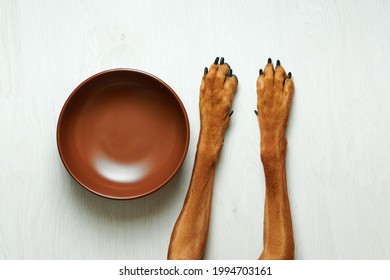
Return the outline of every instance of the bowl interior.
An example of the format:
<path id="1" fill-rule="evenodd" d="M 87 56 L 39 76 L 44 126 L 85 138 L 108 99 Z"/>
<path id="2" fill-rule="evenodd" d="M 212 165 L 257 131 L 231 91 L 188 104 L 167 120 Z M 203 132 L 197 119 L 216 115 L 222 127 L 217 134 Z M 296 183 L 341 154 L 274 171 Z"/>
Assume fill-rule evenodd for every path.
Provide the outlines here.
<path id="1" fill-rule="evenodd" d="M 189 128 L 187 115 L 181 102 L 172 89 L 160 80 L 146 73 L 134 70 L 126 70 L 122 69 L 107 71 L 96 75 L 83 82 L 70 96 L 64 106 L 59 119 L 57 134 L 58 146 L 63 163 L 71 175 L 83 186 L 95 193 L 106 197 L 120 199 L 128 199 L 144 196 L 162 187 L 173 177 L 182 164 L 187 151 L 189 139 Z"/>

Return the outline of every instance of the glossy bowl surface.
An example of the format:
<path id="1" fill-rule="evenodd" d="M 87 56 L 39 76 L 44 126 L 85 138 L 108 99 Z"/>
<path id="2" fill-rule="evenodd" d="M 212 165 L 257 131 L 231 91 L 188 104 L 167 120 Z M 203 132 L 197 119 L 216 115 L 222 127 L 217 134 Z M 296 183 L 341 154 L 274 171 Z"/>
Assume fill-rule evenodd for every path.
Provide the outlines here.
<path id="1" fill-rule="evenodd" d="M 130 199 L 145 196 L 163 187 L 177 172 L 181 166 L 187 153 L 189 142 L 189 124 L 186 110 L 176 93 L 165 83 L 157 77 L 142 71 L 131 69 L 113 69 L 96 74 L 83 82 L 74 90 L 65 103 L 59 116 L 57 128 L 57 145 L 63 164 L 72 177 L 81 185 L 90 191 L 101 196 L 114 199 Z"/>

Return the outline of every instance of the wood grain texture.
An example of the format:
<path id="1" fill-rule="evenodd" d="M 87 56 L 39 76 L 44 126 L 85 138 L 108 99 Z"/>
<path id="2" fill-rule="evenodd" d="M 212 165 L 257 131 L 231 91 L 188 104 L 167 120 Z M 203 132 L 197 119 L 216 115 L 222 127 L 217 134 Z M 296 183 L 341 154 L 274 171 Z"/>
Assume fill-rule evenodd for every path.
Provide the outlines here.
<path id="1" fill-rule="evenodd" d="M 264 198 L 264 178 L 259 153 L 259 131 L 253 111 L 257 105 L 255 88 L 258 69 L 265 64 L 268 57 L 281 60 L 283 66 L 294 75 L 295 91 L 288 131 L 287 173 L 297 259 L 390 259 L 390 153 L 389 144 L 390 62 L 390 3 L 384 0 L 372 1 L 186 1 L 84 1 L 0 1 L 0 259 L 165 259 L 173 225 L 181 208 L 190 178 L 199 128 L 199 86 L 204 67 L 210 64 L 216 56 L 224 56 L 239 79 L 239 86 L 233 106 L 235 112 L 229 127 L 215 178 L 211 224 L 205 259 L 255 259 L 261 251 Z M 99 71 L 119 67 L 137 68 L 150 72 L 163 79 L 177 92 L 187 109 L 191 127 L 190 147 L 183 168 L 170 184 L 156 193 L 139 200 L 118 202 L 97 197 L 78 186 L 68 175 L 62 165 L 56 147 L 55 131 L 58 115 L 67 96 L 82 80 Z"/>

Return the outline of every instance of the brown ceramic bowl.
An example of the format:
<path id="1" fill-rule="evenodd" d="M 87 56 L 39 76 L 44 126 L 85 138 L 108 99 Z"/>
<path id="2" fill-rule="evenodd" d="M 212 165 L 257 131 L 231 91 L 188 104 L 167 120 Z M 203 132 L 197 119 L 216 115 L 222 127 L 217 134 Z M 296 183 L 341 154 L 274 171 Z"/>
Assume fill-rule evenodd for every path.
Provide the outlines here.
<path id="1" fill-rule="evenodd" d="M 189 123 L 185 108 L 176 94 L 170 87 L 161 80 L 145 72 L 129 69 L 113 69 L 96 74 L 83 82 L 74 90 L 65 103 L 59 117 L 57 129 L 57 144 L 62 161 L 70 175 L 81 185 L 90 191 L 104 197 L 116 199 L 130 199 L 145 196 L 161 188 L 176 174 L 183 162 L 187 152 L 189 141 Z"/>

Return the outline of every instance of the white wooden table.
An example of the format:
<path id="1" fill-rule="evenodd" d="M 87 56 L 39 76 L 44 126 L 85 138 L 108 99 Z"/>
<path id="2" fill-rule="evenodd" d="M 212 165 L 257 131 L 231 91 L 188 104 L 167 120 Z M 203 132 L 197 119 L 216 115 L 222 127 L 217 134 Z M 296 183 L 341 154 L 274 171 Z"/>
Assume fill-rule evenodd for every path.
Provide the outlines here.
<path id="1" fill-rule="evenodd" d="M 296 246 L 296 259 L 390 259 L 390 35 L 390 1 L 178 1 L 12 1 L 0 0 L 0 259 L 165 259 L 171 231 L 182 205 L 189 183 L 199 129 L 198 92 L 203 68 L 210 65 L 216 56 L 224 56 L 239 79 L 239 88 L 233 105 L 234 112 L 216 175 L 210 231 L 206 259 L 256 259 L 261 252 L 264 197 L 264 178 L 259 153 L 259 131 L 254 111 L 256 104 L 255 83 L 259 68 L 264 66 L 268 57 L 281 60 L 287 71 L 291 70 L 296 86 L 288 133 L 288 182 Z M 112 201 L 94 195 L 77 185 L 67 173 L 59 158 L 55 138 L 57 118 L 64 102 L 73 89 L 86 78 L 102 70 L 120 67 L 141 69 L 162 78 L 178 93 L 188 112 L 191 128 L 190 146 L 187 157 L 179 174 L 163 189 L 145 198 L 132 201 Z"/>

